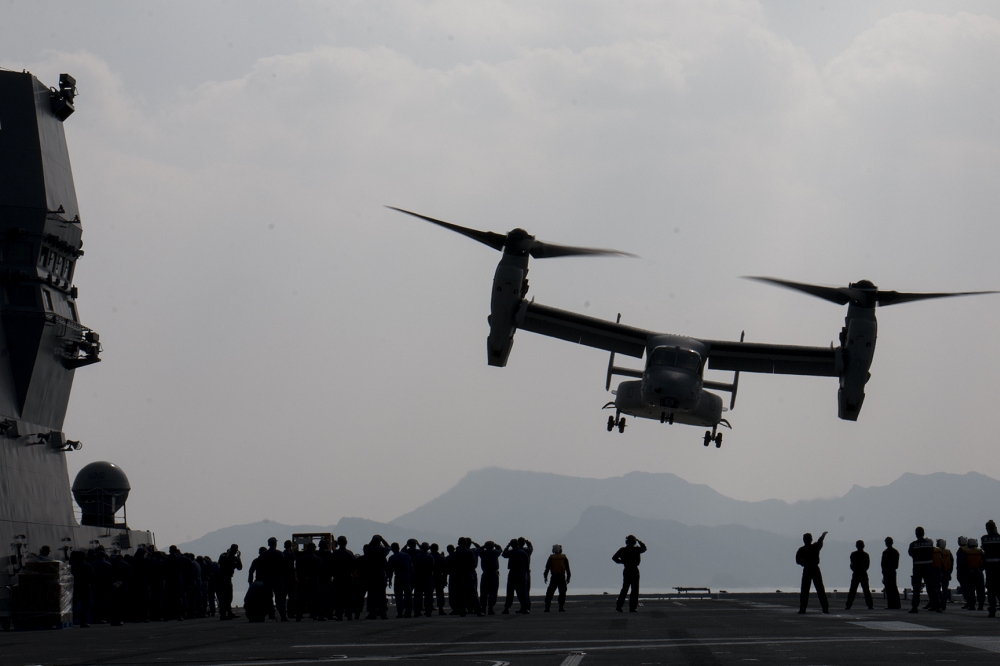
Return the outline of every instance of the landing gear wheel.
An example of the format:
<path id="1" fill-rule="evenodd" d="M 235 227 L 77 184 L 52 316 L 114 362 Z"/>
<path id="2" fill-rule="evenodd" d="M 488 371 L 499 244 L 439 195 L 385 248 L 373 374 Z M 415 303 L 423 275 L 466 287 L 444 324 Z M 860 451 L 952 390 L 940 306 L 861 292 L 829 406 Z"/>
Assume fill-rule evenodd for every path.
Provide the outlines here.
<path id="1" fill-rule="evenodd" d="M 721 448 L 722 440 L 722 433 L 720 432 L 715 435 L 714 439 L 716 447 L 717 448 Z"/>
<path id="2" fill-rule="evenodd" d="M 704 446 L 707 447 L 709 446 L 713 439 L 712 433 L 710 431 L 706 431 L 704 438 Z"/>
<path id="3" fill-rule="evenodd" d="M 612 432 L 616 424 L 615 419 L 613 416 L 609 416 L 607 426 L 607 430 L 608 432 Z"/>
<path id="4" fill-rule="evenodd" d="M 624 432 L 626 425 L 626 421 L 624 417 L 620 417 L 618 423 L 618 427 L 619 433 L 624 433 Z"/>

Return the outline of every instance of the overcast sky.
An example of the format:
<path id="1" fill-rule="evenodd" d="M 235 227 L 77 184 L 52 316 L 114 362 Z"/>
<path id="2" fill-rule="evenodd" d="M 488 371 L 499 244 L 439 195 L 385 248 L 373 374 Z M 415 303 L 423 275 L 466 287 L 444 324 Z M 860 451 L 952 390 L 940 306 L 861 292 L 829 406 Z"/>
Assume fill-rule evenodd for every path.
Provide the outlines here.
<path id="1" fill-rule="evenodd" d="M 750 341 L 826 345 L 838 335 L 846 308 L 738 278 L 761 274 L 833 285 L 864 279 L 897 291 L 999 289 L 1000 4 L 972 1 L 464 2 L 52 2 L 1 0 L 0 67 L 30 70 L 51 86 L 65 70 L 77 77 L 80 97 L 66 128 L 83 222 L 86 255 L 76 273 L 82 321 L 101 333 L 104 362 L 78 371 L 65 431 L 85 447 L 69 456 L 71 474 L 93 459 L 118 462 L 130 477 L 129 523 L 156 532 L 159 543 L 182 541 L 222 526 L 259 520 L 329 524 L 346 515 L 389 520 L 438 495 L 469 471 L 491 465 L 605 478 L 635 470 L 668 471 L 741 499 L 821 497 L 891 481 L 904 472 L 977 471 L 1000 478 L 996 425 L 1000 296 L 933 302 L 880 309 L 879 345 L 859 422 L 838 421 L 834 379 L 744 375 L 722 450 L 702 447 L 700 429 L 632 421 L 624 435 L 606 433 L 605 353 L 520 331 L 506 369 L 486 366 L 490 281 L 500 254 L 460 236 L 385 209 L 385 203 L 498 233 L 522 226 L 546 241 L 613 247 L 642 255 L 637 260 L 572 258 L 531 262 L 531 293 L 539 302 L 662 331 Z"/>

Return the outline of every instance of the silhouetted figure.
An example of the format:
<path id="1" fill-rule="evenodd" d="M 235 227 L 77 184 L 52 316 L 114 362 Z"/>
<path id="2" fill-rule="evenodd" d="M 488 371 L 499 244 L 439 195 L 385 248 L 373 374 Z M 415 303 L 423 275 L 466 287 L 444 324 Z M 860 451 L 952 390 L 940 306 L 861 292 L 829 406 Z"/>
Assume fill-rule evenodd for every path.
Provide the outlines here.
<path id="1" fill-rule="evenodd" d="M 165 604 L 165 592 L 164 565 L 166 558 L 166 554 L 158 550 L 152 545 L 148 552 L 146 560 L 150 593 L 150 620 L 163 621 Z"/>
<path id="2" fill-rule="evenodd" d="M 148 622 L 150 618 L 150 595 L 148 559 L 148 551 L 140 546 L 136 551 L 131 563 L 132 574 L 129 588 L 130 604 L 135 622 Z"/>
<path id="3" fill-rule="evenodd" d="M 503 549 L 490 539 L 483 546 L 479 548 L 477 553 L 480 560 L 480 566 L 482 571 L 480 585 L 480 605 L 488 615 L 494 615 L 499 589 L 499 560 Z"/>
<path id="4" fill-rule="evenodd" d="M 529 563 L 528 555 L 522 547 L 519 539 L 511 539 L 507 546 L 501 553 L 502 557 L 506 558 L 508 571 L 505 602 L 502 614 L 509 614 L 516 594 L 520 607 L 517 613 L 526 614 L 530 612 L 529 601 L 526 594 L 527 574 Z"/>
<path id="5" fill-rule="evenodd" d="M 333 618 L 335 612 L 334 608 L 335 604 L 333 586 L 334 558 L 330 543 L 325 539 L 320 539 L 318 546 L 317 554 L 321 561 L 319 583 L 320 612 L 325 619 Z"/>
<path id="6" fill-rule="evenodd" d="M 353 596 L 354 580 L 357 576 L 357 563 L 354 553 L 347 548 L 348 541 L 346 537 L 342 535 L 337 538 L 337 548 L 333 552 L 333 563 L 334 607 L 335 619 L 340 622 L 346 613 L 347 620 L 351 620 L 353 615 L 353 607 L 352 600 Z"/>
<path id="7" fill-rule="evenodd" d="M 820 552 L 827 532 L 823 532 L 820 538 L 814 544 L 811 533 L 804 533 L 803 538 L 804 545 L 798 549 L 796 556 L 796 563 L 803 567 L 800 595 L 800 614 L 805 614 L 807 606 L 810 587 L 815 586 L 823 614 L 829 612 L 829 606 L 819 566 L 820 562 Z"/>
<path id="8" fill-rule="evenodd" d="M 103 547 L 97 547 L 94 558 L 90 563 L 94 572 L 93 595 L 93 610 L 92 619 L 94 624 L 105 624 L 107 619 L 111 580 L 111 565 L 106 556 L 106 552 Z"/>
<path id="9" fill-rule="evenodd" d="M 972 605 L 968 610 L 983 610 L 985 601 L 985 588 L 983 579 L 984 559 L 984 551 L 978 547 L 978 540 L 970 538 L 968 541 L 967 556 L 968 566 L 967 578 L 970 588 L 970 596 L 973 596 L 974 601 Z"/>
<path id="10" fill-rule="evenodd" d="M 386 576 L 387 562 L 386 558 L 391 551 L 390 546 L 382 536 L 375 534 L 368 545 L 366 553 L 368 560 L 366 564 L 368 584 L 368 613 L 365 619 L 376 619 L 376 617 L 387 620 Z"/>
<path id="11" fill-rule="evenodd" d="M 868 553 L 864 551 L 864 543 L 861 539 L 856 542 L 856 550 L 850 554 L 850 566 L 852 573 L 852 579 L 846 603 L 846 609 L 850 610 L 856 597 L 859 585 L 861 586 L 866 604 L 869 610 L 873 609 L 873 601 L 869 586 L 869 581 L 868 572 L 870 565 L 870 558 Z"/>
<path id="12" fill-rule="evenodd" d="M 455 552 L 457 573 L 461 580 L 463 598 L 462 603 L 463 612 L 459 614 L 465 616 L 466 612 L 473 613 L 480 617 L 484 616 L 479 600 L 477 575 L 478 557 L 474 548 L 480 547 L 468 537 L 461 537 Z"/>
<path id="13" fill-rule="evenodd" d="M 886 537 L 885 540 L 886 549 L 882 552 L 881 562 L 882 578 L 887 604 L 886 609 L 900 609 L 901 605 L 899 592 L 897 584 L 897 572 L 899 565 L 899 552 L 893 546 L 893 541 L 892 537 Z"/>
<path id="14" fill-rule="evenodd" d="M 271 595 L 262 579 L 260 578 L 250 584 L 244 599 L 244 611 L 248 621 L 253 623 L 265 621 L 265 617 L 274 615 L 274 610 L 271 600 Z"/>
<path id="15" fill-rule="evenodd" d="M 283 577 L 284 558 L 282 552 L 277 549 L 277 540 L 274 536 L 268 540 L 268 548 L 262 556 L 263 560 L 262 566 L 263 570 L 262 580 L 264 584 L 266 593 L 273 598 L 272 610 L 270 614 L 271 619 L 275 619 L 276 610 L 282 622 L 287 622 L 286 608 L 285 603 L 286 595 Z"/>
<path id="16" fill-rule="evenodd" d="M 183 554 L 186 561 L 184 564 L 183 573 L 185 605 L 185 617 L 189 619 L 204 616 L 200 611 L 203 605 L 202 592 L 202 582 L 201 568 L 192 552 Z"/>
<path id="17" fill-rule="evenodd" d="M 70 556 L 70 569 L 74 580 L 73 593 L 73 601 L 74 621 L 79 627 L 85 628 L 90 626 L 90 621 L 92 602 L 92 589 L 94 573 L 93 568 L 86 560 L 85 554 L 81 551 L 73 551 Z"/>
<path id="18" fill-rule="evenodd" d="M 908 552 L 913 562 L 912 586 L 913 592 L 913 599 L 910 613 L 919 613 L 919 599 L 921 588 L 926 584 L 928 596 L 930 600 L 930 608 L 938 612 L 942 611 L 939 601 L 938 594 L 939 586 L 933 564 L 934 542 L 924 536 L 925 532 L 922 527 L 916 527 L 915 532 L 916 539 L 909 546 Z"/>
<path id="19" fill-rule="evenodd" d="M 119 553 L 115 552 L 109 563 L 110 567 L 110 581 L 108 598 L 107 615 L 108 622 L 113 626 L 122 626 L 128 613 L 130 596 L 130 585 L 132 577 L 132 567 Z"/>
<path id="20" fill-rule="evenodd" d="M 954 558 L 952 552 L 946 547 L 947 543 L 945 539 L 938 539 L 936 545 L 934 561 L 940 585 L 939 594 L 939 598 L 942 608 L 952 601 L 950 585 L 954 568 Z"/>
<path id="21" fill-rule="evenodd" d="M 186 558 L 175 545 L 171 545 L 163 567 L 165 587 L 164 592 L 164 621 L 175 619 L 183 622 L 186 599 L 185 592 L 185 576 L 188 566 Z"/>
<path id="22" fill-rule="evenodd" d="M 448 583 L 448 567 L 445 555 L 441 553 L 437 542 L 430 545 L 431 556 L 433 557 L 433 577 L 436 601 L 439 616 L 440 615 L 445 615 L 445 595 L 444 590 Z"/>
<path id="23" fill-rule="evenodd" d="M 260 547 L 258 550 L 258 556 L 251 561 L 251 564 L 248 570 L 248 584 L 252 584 L 256 581 L 261 580 L 263 572 L 262 570 L 264 565 L 264 555 L 266 552 L 266 547 Z"/>
<path id="24" fill-rule="evenodd" d="M 555 544 L 547 561 L 543 575 L 543 579 L 547 584 L 550 572 L 552 579 L 548 586 L 546 594 L 544 612 L 550 612 L 551 604 L 555 591 L 558 590 L 558 606 L 559 612 L 565 612 L 565 604 L 567 589 L 571 576 L 568 558 L 562 551 L 562 545 Z"/>
<path id="25" fill-rule="evenodd" d="M 285 607 L 286 617 L 291 616 L 296 618 L 297 598 L 298 591 L 297 589 L 296 568 L 295 570 L 297 555 L 296 548 L 291 540 L 285 540 L 283 544 L 281 571 L 281 576 L 285 594 Z"/>
<path id="26" fill-rule="evenodd" d="M 955 553 L 955 576 L 966 603 L 962 608 L 969 609 L 970 604 L 974 605 L 974 597 L 970 597 L 966 576 L 968 570 L 967 555 L 968 539 L 964 536 L 958 537 L 958 547 Z"/>
<path id="27" fill-rule="evenodd" d="M 433 578 L 434 560 L 430 553 L 430 545 L 425 542 L 419 545 L 415 538 L 407 541 L 406 553 L 410 556 L 414 566 L 413 583 L 413 611 L 414 617 L 418 617 L 425 613 L 428 618 L 433 614 L 434 604 L 433 592 L 434 588 Z"/>
<path id="28" fill-rule="evenodd" d="M 317 545 L 311 541 L 305 544 L 304 550 L 299 556 L 296 563 L 300 592 L 299 602 L 296 617 L 297 621 L 301 620 L 303 612 L 307 611 L 313 621 L 322 621 L 324 617 L 321 609 L 320 588 L 320 581 L 322 573 L 322 561 L 317 552 Z"/>
<path id="29" fill-rule="evenodd" d="M 235 571 L 244 569 L 238 544 L 232 544 L 230 548 L 219 556 L 218 561 L 220 569 L 220 575 L 217 583 L 220 620 L 230 620 L 238 617 L 232 612 L 233 590 L 232 579 Z"/>
<path id="30" fill-rule="evenodd" d="M 647 551 L 645 544 L 633 535 L 627 535 L 626 540 L 626 545 L 618 550 L 612 558 L 614 562 L 623 565 L 623 585 L 616 604 L 616 610 L 622 613 L 627 594 L 629 598 L 629 612 L 637 612 L 638 604 L 640 575 L 639 570 L 639 565 L 641 561 L 641 554 Z"/>
<path id="31" fill-rule="evenodd" d="M 412 560 L 408 554 L 401 551 L 399 544 L 395 542 L 391 545 L 392 555 L 388 558 L 389 584 L 393 585 L 397 613 L 396 618 L 412 618 L 412 577 L 414 568 Z"/>
<path id="32" fill-rule="evenodd" d="M 218 563 L 213 561 L 209 555 L 203 556 L 202 574 L 205 585 L 205 589 L 207 609 L 209 617 L 215 617 L 217 613 L 217 602 L 218 579 L 220 574 L 220 569 Z"/>
<path id="33" fill-rule="evenodd" d="M 447 573 L 448 581 L 448 600 L 451 610 L 449 615 L 457 615 L 464 612 L 464 591 L 462 590 L 461 577 L 457 575 L 457 563 L 454 556 L 456 549 L 454 545 L 450 544 L 446 548 L 447 554 L 445 557 L 445 569 Z"/>
<path id="34" fill-rule="evenodd" d="M 988 602 L 988 611 L 989 617 L 995 617 L 1000 596 L 1000 533 L 994 520 L 989 520 L 986 524 L 987 533 L 980 541 L 983 552 L 984 565 L 986 577 L 986 590 Z"/>

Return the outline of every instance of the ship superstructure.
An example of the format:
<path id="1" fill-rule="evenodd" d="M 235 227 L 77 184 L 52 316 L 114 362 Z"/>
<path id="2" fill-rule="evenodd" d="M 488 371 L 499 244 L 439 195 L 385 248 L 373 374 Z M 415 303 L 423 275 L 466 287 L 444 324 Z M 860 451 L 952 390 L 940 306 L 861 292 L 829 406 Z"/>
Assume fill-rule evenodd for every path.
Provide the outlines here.
<path id="1" fill-rule="evenodd" d="M 66 462 L 67 453 L 81 446 L 62 431 L 75 370 L 100 361 L 100 335 L 81 323 L 73 277 L 76 265 L 83 255 L 82 227 L 63 124 L 74 111 L 76 81 L 67 74 L 61 75 L 59 88 L 48 88 L 29 72 L 0 71 L 0 548 L 11 548 L 0 570 L 0 619 L 8 609 L 6 591 L 26 555 L 47 544 L 60 559 L 72 548 L 86 548 L 99 543 L 128 550 L 140 543 L 152 543 L 152 533 L 131 531 L 125 524 L 103 519 L 100 526 L 80 526 L 75 518 Z"/>

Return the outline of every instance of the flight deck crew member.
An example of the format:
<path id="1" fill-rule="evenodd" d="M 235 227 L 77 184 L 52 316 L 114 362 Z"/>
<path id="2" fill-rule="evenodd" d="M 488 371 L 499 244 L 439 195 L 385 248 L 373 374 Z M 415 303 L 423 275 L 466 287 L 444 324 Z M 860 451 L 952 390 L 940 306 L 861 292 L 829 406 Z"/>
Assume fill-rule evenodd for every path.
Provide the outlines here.
<path id="1" fill-rule="evenodd" d="M 823 613 L 829 613 L 829 606 L 819 567 L 820 559 L 820 552 L 827 532 L 823 532 L 818 540 L 814 544 L 811 533 L 804 533 L 803 538 L 804 545 L 797 550 L 796 557 L 796 563 L 803 567 L 802 579 L 800 593 L 800 607 L 799 614 L 805 614 L 807 605 L 810 587 L 814 585 Z"/>
<path id="2" fill-rule="evenodd" d="M 1000 533 L 994 520 L 989 520 L 986 524 L 987 534 L 983 536 L 980 542 L 982 545 L 984 565 L 986 576 L 986 590 L 988 601 L 988 617 L 995 617 L 1000 596 Z"/>
<path id="3" fill-rule="evenodd" d="M 488 615 L 495 615 L 494 608 L 497 602 L 499 587 L 499 559 L 503 549 L 490 539 L 478 550 L 482 571 L 480 588 L 481 606 Z"/>
<path id="4" fill-rule="evenodd" d="M 434 559 L 430 551 L 430 544 L 426 542 L 418 544 L 415 539 L 410 539 L 407 548 L 414 563 L 414 616 L 419 617 L 422 613 L 429 617 L 433 616 L 434 604 Z"/>
<path id="5" fill-rule="evenodd" d="M 264 574 L 263 578 L 267 593 L 274 597 L 274 606 L 282 622 L 287 622 L 286 605 L 286 591 L 283 579 L 284 557 L 282 552 L 277 550 L 277 540 L 274 536 L 268 539 L 268 548 L 262 557 L 264 558 Z"/>
<path id="6" fill-rule="evenodd" d="M 554 544 L 543 573 L 543 580 L 548 584 L 548 577 L 551 571 L 552 579 L 548 586 L 546 594 L 544 612 L 550 612 L 551 604 L 554 594 L 557 589 L 559 593 L 558 602 L 559 612 L 565 612 L 565 603 L 568 583 L 571 577 L 571 573 L 567 556 L 563 554 L 561 545 Z"/>
<path id="7" fill-rule="evenodd" d="M 887 605 L 886 609 L 900 609 L 901 605 L 896 576 L 899 564 L 899 552 L 893 546 L 893 541 L 892 537 L 886 537 L 885 541 L 886 549 L 883 551 L 881 561 L 882 579 Z"/>
<path id="8" fill-rule="evenodd" d="M 429 547 L 434 561 L 433 570 L 433 577 L 436 601 L 439 616 L 446 614 L 445 607 L 445 595 L 444 590 L 448 581 L 448 570 L 446 558 L 440 551 L 438 543 L 434 543 Z"/>
<path id="9" fill-rule="evenodd" d="M 623 565 L 623 585 L 616 604 L 616 610 L 622 613 L 627 593 L 629 596 L 629 612 L 637 612 L 640 574 L 639 567 L 641 556 L 647 549 L 644 543 L 633 535 L 629 535 L 626 539 L 626 545 L 618 550 L 612 557 L 613 561 Z"/>
<path id="10" fill-rule="evenodd" d="M 297 586 L 295 564 L 296 566 L 297 552 L 291 540 L 285 540 L 283 544 L 284 548 L 281 554 L 282 558 L 281 567 L 281 577 L 286 597 L 285 610 L 287 615 L 296 616 L 296 606 Z"/>
<path id="11" fill-rule="evenodd" d="M 388 559 L 388 583 L 392 584 L 396 603 L 397 618 L 412 618 L 412 577 L 414 569 L 412 560 L 407 553 L 402 552 L 398 543 L 394 542 L 391 546 L 392 555 Z"/>
<path id="12" fill-rule="evenodd" d="M 974 606 L 974 597 L 970 597 L 966 576 L 968 570 L 967 555 L 968 539 L 964 536 L 958 537 L 958 548 L 955 555 L 956 578 L 959 584 L 961 591 L 966 602 L 962 609 L 969 609 L 970 605 Z"/>
<path id="13" fill-rule="evenodd" d="M 915 530 L 916 539 L 909 546 L 908 553 L 913 561 L 913 572 L 912 577 L 913 599 L 910 613 L 919 613 L 919 599 L 921 587 L 926 585 L 930 603 L 930 608 L 938 612 L 942 610 L 940 606 L 937 592 L 939 588 L 933 566 L 933 558 L 934 542 L 925 537 L 924 528 L 918 526 Z"/>
<path id="14" fill-rule="evenodd" d="M 938 539 L 935 554 L 935 565 L 938 569 L 938 575 L 940 583 L 939 598 L 943 609 L 948 602 L 952 602 L 950 584 L 954 567 L 954 558 L 952 552 L 947 548 L 945 539 Z"/>
<path id="15" fill-rule="evenodd" d="M 337 549 L 333 551 L 334 559 L 334 570 L 333 581 L 334 585 L 335 619 L 341 621 L 345 613 L 348 621 L 352 620 L 353 607 L 352 600 L 353 596 L 354 580 L 357 575 L 357 561 L 353 552 L 347 549 L 348 539 L 342 535 L 337 538 Z"/>
<path id="16" fill-rule="evenodd" d="M 985 589 L 983 579 L 983 571 L 984 565 L 983 561 L 984 551 L 978 547 L 978 539 L 968 539 L 967 557 L 968 567 L 967 578 L 970 589 L 970 594 L 973 598 L 972 607 L 968 610 L 976 610 L 976 602 L 978 602 L 978 610 L 983 610 L 985 599 Z"/>
<path id="17" fill-rule="evenodd" d="M 476 572 L 479 561 L 478 556 L 473 548 L 480 548 L 468 537 L 461 537 L 458 542 L 458 546 L 455 553 L 455 557 L 463 582 L 464 610 L 460 615 L 464 616 L 466 612 L 475 614 L 480 617 L 484 616 L 479 600 L 477 588 L 477 577 Z"/>
<path id="18" fill-rule="evenodd" d="M 524 549 L 520 547 L 519 539 L 511 539 L 507 546 L 501 554 L 508 562 L 508 572 L 505 605 L 501 614 L 509 614 L 516 593 L 521 608 L 517 612 L 521 614 L 530 613 L 529 602 L 526 598 L 527 569 L 529 565 L 528 556 Z"/>
<path id="19" fill-rule="evenodd" d="M 243 566 L 241 559 L 241 553 L 237 544 L 232 544 L 229 550 L 219 556 L 218 562 L 220 569 L 220 574 L 217 586 L 218 591 L 220 620 L 229 620 L 238 617 L 232 612 L 233 590 L 232 580 L 235 570 L 242 570 Z"/>
<path id="20" fill-rule="evenodd" d="M 387 619 L 386 576 L 387 563 L 386 558 L 391 551 L 390 546 L 381 535 L 375 534 L 368 545 L 366 553 L 367 561 L 368 599 L 368 613 L 365 619 L 374 619 L 379 616 L 382 620 Z"/>
<path id="21" fill-rule="evenodd" d="M 850 567 L 852 571 L 852 578 L 845 609 L 850 610 L 856 597 L 859 584 L 861 586 L 864 596 L 866 604 L 869 610 L 873 609 L 873 602 L 869 586 L 868 572 L 870 565 L 870 558 L 867 552 L 864 551 L 864 543 L 861 539 L 856 542 L 856 550 L 850 554 Z"/>
<path id="22" fill-rule="evenodd" d="M 132 574 L 132 566 L 122 558 L 120 552 L 114 552 L 110 561 L 110 590 L 107 610 L 109 623 L 113 626 L 122 626 L 124 620 L 128 613 L 128 606 L 130 595 L 129 591 Z"/>

